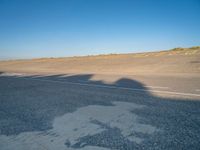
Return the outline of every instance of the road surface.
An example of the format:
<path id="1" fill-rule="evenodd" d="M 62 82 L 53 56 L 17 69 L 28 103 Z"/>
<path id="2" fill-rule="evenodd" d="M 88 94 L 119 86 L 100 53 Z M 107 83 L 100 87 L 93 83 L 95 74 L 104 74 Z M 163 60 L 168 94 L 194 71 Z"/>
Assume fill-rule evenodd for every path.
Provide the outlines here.
<path id="1" fill-rule="evenodd" d="M 139 76 L 128 76 L 124 77 L 120 76 L 98 75 L 87 74 L 71 75 L 31 76 L 21 75 L 17 74 L 13 75 L 2 73 L 0 76 L 0 150 L 53 150 L 57 149 L 62 150 L 106 150 L 115 149 L 119 150 L 146 149 L 200 149 L 200 77 L 186 76 L 153 76 L 147 75 Z"/>

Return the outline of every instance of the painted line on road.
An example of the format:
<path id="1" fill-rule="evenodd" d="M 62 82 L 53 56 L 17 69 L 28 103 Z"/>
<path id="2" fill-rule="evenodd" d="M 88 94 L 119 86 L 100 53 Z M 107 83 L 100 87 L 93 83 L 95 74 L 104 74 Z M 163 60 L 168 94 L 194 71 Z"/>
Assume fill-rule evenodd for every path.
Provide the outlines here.
<path id="1" fill-rule="evenodd" d="M 165 87 L 157 86 L 143 86 L 147 88 L 151 88 L 164 89 L 169 89 L 169 87 Z"/>
<path id="2" fill-rule="evenodd" d="M 82 80 L 79 80 L 79 82 L 88 83 L 91 81 Z"/>
<path id="3" fill-rule="evenodd" d="M 83 86 L 96 87 L 102 88 L 117 89 L 127 90 L 134 91 L 148 92 L 159 93 L 167 94 L 176 95 L 189 96 L 200 97 L 200 94 L 188 93 L 175 92 L 171 91 L 167 91 L 151 90 L 142 89 L 132 88 L 125 87 L 113 86 L 102 85 L 92 84 L 82 83 L 74 82 L 66 81 L 62 81 L 48 80 L 44 79 L 28 78 L 22 78 L 25 79 L 40 81 L 54 83 L 64 84 L 68 84 L 79 85 Z"/>
<path id="4" fill-rule="evenodd" d="M 200 89 L 196 89 L 197 92 L 200 92 Z"/>

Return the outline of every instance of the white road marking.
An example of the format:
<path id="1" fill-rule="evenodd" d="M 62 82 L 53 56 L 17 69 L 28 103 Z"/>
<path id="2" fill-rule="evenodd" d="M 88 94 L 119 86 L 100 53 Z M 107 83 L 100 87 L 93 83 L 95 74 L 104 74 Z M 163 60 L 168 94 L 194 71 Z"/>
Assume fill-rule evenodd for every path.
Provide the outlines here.
<path id="1" fill-rule="evenodd" d="M 165 89 L 169 89 L 169 87 L 165 87 L 157 86 L 143 86 L 149 88 L 154 88 Z"/>
<path id="2" fill-rule="evenodd" d="M 79 80 L 79 82 L 82 82 L 87 83 L 91 81 L 89 81 L 83 80 Z"/>
<path id="3" fill-rule="evenodd" d="M 200 92 L 200 89 L 196 89 L 197 92 Z"/>
<path id="4" fill-rule="evenodd" d="M 41 81 L 53 83 L 68 84 L 79 85 L 83 86 L 96 87 L 102 88 L 117 89 L 128 90 L 133 91 L 137 91 L 150 92 L 157 93 L 170 94 L 175 95 L 190 96 L 200 97 L 200 94 L 188 93 L 175 92 L 171 91 L 167 91 L 151 90 L 141 89 L 133 88 L 123 87 L 115 86 L 109 85 L 111 86 L 105 85 L 89 84 L 85 83 L 81 83 L 66 81 L 62 81 L 48 80 L 44 79 L 28 78 L 24 78 L 22 79 L 27 79 Z"/>
<path id="5" fill-rule="evenodd" d="M 2 73 L 0 76 L 22 76 L 24 74 L 18 73 Z"/>

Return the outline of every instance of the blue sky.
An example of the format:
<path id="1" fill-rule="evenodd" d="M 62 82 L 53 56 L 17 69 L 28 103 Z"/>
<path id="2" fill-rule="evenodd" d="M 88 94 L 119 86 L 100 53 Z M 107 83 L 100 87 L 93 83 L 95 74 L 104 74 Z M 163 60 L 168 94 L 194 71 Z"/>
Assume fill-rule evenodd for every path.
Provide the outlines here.
<path id="1" fill-rule="evenodd" d="M 187 47 L 200 45 L 200 0 L 0 0 L 0 59 L 13 58 L 55 57 L 81 55 L 89 55 L 109 53 L 127 53 L 166 49 L 177 47 Z"/>

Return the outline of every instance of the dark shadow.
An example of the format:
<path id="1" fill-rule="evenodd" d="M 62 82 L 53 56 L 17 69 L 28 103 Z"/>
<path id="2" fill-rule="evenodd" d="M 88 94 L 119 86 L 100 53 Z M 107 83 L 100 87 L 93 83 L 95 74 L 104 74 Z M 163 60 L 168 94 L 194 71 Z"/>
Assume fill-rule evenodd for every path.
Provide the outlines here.
<path id="1" fill-rule="evenodd" d="M 200 146 L 200 103 L 199 99 L 165 98 L 152 95 L 144 85 L 138 81 L 126 78 L 122 78 L 112 84 L 107 84 L 102 81 L 95 81 L 91 80 L 93 74 L 74 75 L 58 74 L 60 75 L 40 76 L 28 76 L 24 77 L 14 76 L 0 76 L 0 134 L 7 135 L 16 135 L 23 132 L 36 131 L 46 131 L 52 128 L 52 122 L 56 117 L 61 116 L 67 113 L 72 112 L 81 107 L 92 105 L 103 105 L 107 106 L 112 105 L 112 101 L 118 101 L 129 102 L 142 105 L 146 108 L 134 110 L 133 113 L 137 114 L 140 118 L 140 123 L 149 124 L 156 127 L 163 132 L 154 133 L 151 137 L 146 138 L 142 144 L 137 144 L 124 139 L 118 130 L 112 129 L 108 130 L 113 133 L 102 133 L 109 139 L 108 142 L 101 142 L 104 140 L 97 135 L 93 136 L 88 136 L 80 140 L 80 145 L 74 145 L 75 148 L 80 148 L 81 142 L 90 145 L 95 145 L 96 142 L 92 141 L 95 137 L 99 146 L 106 147 L 110 147 L 114 149 L 178 149 L 198 149 Z M 141 89 L 144 91 L 139 91 L 123 90 L 115 88 L 103 88 L 103 86 L 117 87 L 123 87 Z M 111 141 L 123 141 L 113 145 Z M 72 84 L 74 83 L 80 83 L 84 85 Z M 102 86 L 89 86 L 93 84 Z M 56 81 L 61 81 L 64 83 L 59 83 Z M 146 135 L 137 135 L 141 137 Z M 38 79 L 38 81 L 34 80 L 29 79 Z M 114 134 L 115 137 L 110 136 Z M 0 74 L 4 74 L 1 71 Z"/>

